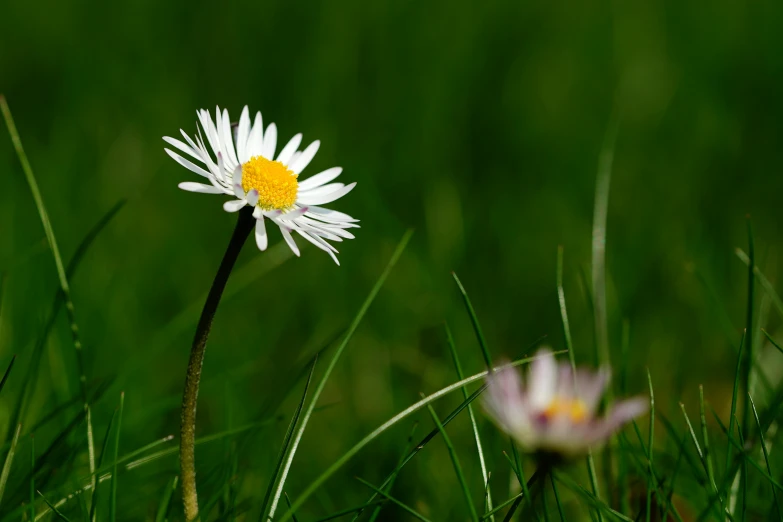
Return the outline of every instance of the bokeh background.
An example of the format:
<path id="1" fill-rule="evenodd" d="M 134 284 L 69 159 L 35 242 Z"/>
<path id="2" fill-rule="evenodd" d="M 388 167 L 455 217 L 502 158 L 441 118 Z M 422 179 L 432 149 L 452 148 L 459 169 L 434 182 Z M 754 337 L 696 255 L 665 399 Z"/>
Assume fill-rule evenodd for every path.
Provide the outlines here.
<path id="1" fill-rule="evenodd" d="M 162 136 L 196 132 L 196 109 L 226 107 L 235 119 L 245 104 L 277 123 L 283 140 L 297 132 L 323 143 L 306 175 L 339 164 L 358 187 L 333 207 L 362 219 L 356 240 L 340 244 L 341 268 L 309 245 L 298 260 L 279 244 L 263 255 L 248 243 L 218 315 L 207 355 L 199 409 L 200 436 L 268 418 L 272 424 L 198 449 L 203 497 L 218 491 L 231 460 L 237 457 L 239 501 L 256 510 L 300 389 L 307 360 L 347 327 L 407 227 L 416 228 L 414 238 L 340 361 L 302 443 L 286 488 L 293 496 L 363 435 L 420 397 L 456 380 L 442 331 L 448 320 L 468 373 L 482 370 L 480 351 L 450 273 L 458 272 L 472 299 L 494 357 L 517 357 L 542 335 L 554 349 L 564 348 L 555 283 L 557 246 L 564 245 L 566 293 L 578 361 L 593 365 L 595 356 L 589 282 L 592 216 L 599 153 L 613 117 L 619 122 L 608 214 L 607 269 L 611 353 L 619 362 L 624 321 L 629 325 L 628 390 L 643 393 L 647 366 L 672 417 L 679 399 L 692 406 L 703 383 L 707 400 L 720 412 L 728 408 L 737 345 L 744 325 L 747 272 L 733 248 L 747 248 L 747 215 L 751 215 L 760 267 L 776 282 L 782 221 L 783 5 L 773 0 L 750 2 L 605 1 L 549 2 L 280 1 L 235 3 L 181 2 L 77 2 L 4 2 L 0 11 L 0 91 L 8 98 L 66 261 L 92 227 L 119 201 L 127 202 L 90 247 L 71 282 L 90 389 L 101 391 L 91 408 L 100 435 L 125 391 L 121 454 L 178 431 L 180 393 L 195 321 L 234 224 L 219 197 L 181 192 L 176 184 L 195 177 L 164 155 Z M 6 130 L 0 131 L 0 269 L 3 279 L 0 324 L 0 365 L 17 353 L 16 366 L 0 398 L 0 430 L 5 432 L 58 284 L 37 212 Z M 327 484 L 306 507 L 310 518 L 362 502 L 369 492 L 351 477 L 379 481 L 395 464 L 412 423 L 404 424 L 376 441 Z M 462 504 L 445 448 L 438 439 L 404 471 L 394 494 L 437 519 L 461 519 Z M 26 429 L 79 393 L 67 319 L 61 313 L 40 360 L 34 396 L 22 419 Z M 138 521 L 153 516 L 165 486 L 178 469 L 175 455 L 120 474 L 120 518 Z M 85 471 L 82 428 L 57 445 L 45 469 L 50 492 L 74 491 Z M 501 436 L 481 417 L 498 498 L 506 498 L 508 475 Z M 451 429 L 478 498 L 482 490 L 467 418 L 460 418 Z M 79 412 L 72 404 L 35 434 L 42 452 Z M 5 499 L 20 495 L 24 469 L 18 469 Z M 772 333 L 780 320 L 773 310 L 761 318 Z M 460 401 L 456 395 L 437 405 L 442 416 Z M 432 427 L 425 410 L 418 435 Z M 405 519 L 391 507 L 384 520 Z"/>

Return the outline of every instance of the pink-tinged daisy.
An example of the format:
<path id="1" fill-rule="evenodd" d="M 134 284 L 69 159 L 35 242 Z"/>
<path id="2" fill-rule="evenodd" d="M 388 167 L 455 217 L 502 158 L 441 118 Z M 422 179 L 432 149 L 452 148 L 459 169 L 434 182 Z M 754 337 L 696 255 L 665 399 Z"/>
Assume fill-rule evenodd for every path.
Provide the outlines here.
<path id="1" fill-rule="evenodd" d="M 603 416 L 598 416 L 597 409 L 610 377 L 609 369 L 602 369 L 596 372 L 580 369 L 574 374 L 569 363 L 557 363 L 553 354 L 547 350 L 541 350 L 531 365 L 525 387 L 517 370 L 507 366 L 491 373 L 487 377 L 488 388 L 484 398 L 485 409 L 497 425 L 516 440 L 526 451 L 552 454 L 565 458 L 572 458 L 586 453 L 590 447 L 604 443 L 609 436 L 623 425 L 648 410 L 649 405 L 647 399 L 635 398 L 618 402 Z"/>
<path id="2" fill-rule="evenodd" d="M 320 145 L 318 139 L 299 151 L 303 134 L 297 134 L 276 154 L 277 130 L 275 123 L 270 123 L 264 131 L 261 113 L 257 112 L 252 125 L 247 105 L 243 110 L 237 126 L 231 124 L 227 110 L 216 108 L 214 121 L 208 110 L 197 111 L 200 127 L 193 139 L 181 130 L 185 142 L 167 136 L 162 139 L 196 163 L 169 149 L 164 149 L 175 161 L 189 170 L 207 179 L 209 183 L 185 182 L 178 184 L 182 190 L 211 194 L 224 194 L 235 198 L 224 203 L 224 210 L 235 213 L 246 206 L 252 207 L 256 221 L 255 237 L 258 248 L 263 251 L 268 245 L 266 219 L 278 226 L 289 247 L 299 257 L 300 251 L 292 236 L 294 232 L 330 255 L 338 265 L 337 249 L 327 241 L 339 242 L 355 238 L 347 229 L 358 228 L 357 220 L 348 215 L 322 206 L 340 198 L 352 190 L 357 183 L 346 184 L 331 182 L 341 174 L 342 167 L 333 167 L 301 181 L 298 177 L 315 155 Z"/>

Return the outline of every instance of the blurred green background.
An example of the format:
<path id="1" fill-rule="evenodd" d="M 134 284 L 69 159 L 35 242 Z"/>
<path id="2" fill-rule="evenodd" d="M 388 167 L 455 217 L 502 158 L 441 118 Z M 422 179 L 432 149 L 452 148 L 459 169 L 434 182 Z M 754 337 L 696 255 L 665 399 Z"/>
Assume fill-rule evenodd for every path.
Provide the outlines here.
<path id="1" fill-rule="evenodd" d="M 126 395 L 121 454 L 178 431 L 179 399 L 195 321 L 233 227 L 234 217 L 221 210 L 222 198 L 179 191 L 176 184 L 196 177 L 165 156 L 161 137 L 196 132 L 196 109 L 226 107 L 235 120 L 245 104 L 277 123 L 283 141 L 297 132 L 323 143 L 306 176 L 337 164 L 345 168 L 342 180 L 359 182 L 352 194 L 330 206 L 362 219 L 356 240 L 339 244 L 341 268 L 311 246 L 293 260 L 278 235 L 275 248 L 263 255 L 248 243 L 217 317 L 207 355 L 200 399 L 200 436 L 294 411 L 306 361 L 347 326 L 408 226 L 416 229 L 414 239 L 340 361 L 303 440 L 286 489 L 293 495 L 368 432 L 413 401 L 456 380 L 441 325 L 451 323 L 466 372 L 481 371 L 481 355 L 450 273 L 456 270 L 470 294 L 494 357 L 517 357 L 543 334 L 555 349 L 564 348 L 555 284 L 557 245 L 565 248 L 565 285 L 578 362 L 594 363 L 589 281 L 592 215 L 598 157 L 613 113 L 620 121 L 609 204 L 607 258 L 610 348 L 619 361 L 623 320 L 630 325 L 629 391 L 644 392 L 644 368 L 649 366 L 665 409 L 681 400 L 693 405 L 699 383 L 718 412 L 728 409 L 735 352 L 744 323 L 747 271 L 732 250 L 747 247 L 746 214 L 751 214 L 761 268 L 775 282 L 780 241 L 783 97 L 783 6 L 778 2 L 425 2 L 160 2 L 104 3 L 80 1 L 4 2 L 0 11 L 0 90 L 9 101 L 66 261 L 96 222 L 120 200 L 128 201 L 90 248 L 71 283 L 91 391 L 108 386 L 91 407 L 100 437 L 123 391 Z M 4 276 L 0 322 L 0 365 L 19 355 L 0 402 L 0 429 L 5 432 L 58 284 L 38 215 L 6 130 L 0 131 L 0 270 Z M 270 426 L 198 449 L 202 498 L 219 490 L 230 455 L 238 455 L 240 502 L 256 510 L 288 422 L 280 419 Z M 370 493 L 353 476 L 379 482 L 395 464 L 412 423 L 404 423 L 359 455 L 306 505 L 308 518 L 360 503 Z M 438 519 L 458 519 L 463 507 L 445 449 L 438 439 L 403 472 L 395 495 Z M 79 392 L 67 319 L 61 314 L 43 353 L 34 397 L 22 420 L 27 428 Z M 140 520 L 153 516 L 165 485 L 178 468 L 173 455 L 119 476 L 121 519 Z M 46 470 L 49 491 L 72 492 L 85 472 L 82 428 L 58 445 Z M 508 475 L 502 437 L 481 416 L 497 498 L 506 499 Z M 458 418 L 451 429 L 478 498 L 482 488 L 467 418 Z M 41 452 L 80 410 L 74 404 L 35 434 Z M 19 498 L 25 469 L 15 469 L 6 499 Z M 443 416 L 461 400 L 454 395 L 437 405 Z M 773 311 L 764 323 L 773 333 L 780 320 Z M 432 428 L 425 411 L 418 435 Z M 389 507 L 385 521 L 405 518 Z"/>

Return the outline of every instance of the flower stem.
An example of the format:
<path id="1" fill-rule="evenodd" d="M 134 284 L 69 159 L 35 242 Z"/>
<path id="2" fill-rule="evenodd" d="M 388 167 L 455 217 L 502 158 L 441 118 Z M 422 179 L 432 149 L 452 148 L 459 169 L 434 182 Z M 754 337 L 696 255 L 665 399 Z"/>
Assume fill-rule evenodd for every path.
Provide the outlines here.
<path id="1" fill-rule="evenodd" d="M 250 206 L 240 210 L 236 226 L 211 287 L 199 320 L 191 349 L 183 395 L 181 418 L 180 462 L 183 500 L 186 521 L 190 522 L 198 518 L 198 503 L 195 472 L 195 435 L 197 399 L 206 346 L 215 313 L 229 277 L 244 243 L 252 230 L 255 222 Z"/>

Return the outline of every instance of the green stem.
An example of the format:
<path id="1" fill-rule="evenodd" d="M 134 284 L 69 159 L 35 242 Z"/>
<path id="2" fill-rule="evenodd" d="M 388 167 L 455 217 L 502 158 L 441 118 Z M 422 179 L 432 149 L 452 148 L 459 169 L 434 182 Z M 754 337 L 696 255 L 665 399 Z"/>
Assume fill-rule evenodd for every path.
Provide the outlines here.
<path id="1" fill-rule="evenodd" d="M 192 521 L 198 517 L 198 503 L 195 472 L 195 435 L 197 399 L 206 346 L 215 313 L 229 277 L 241 250 L 255 223 L 249 206 L 240 211 L 237 224 L 213 282 L 198 323 L 191 350 L 183 394 L 181 422 L 180 460 L 183 501 L 186 521 Z"/>

